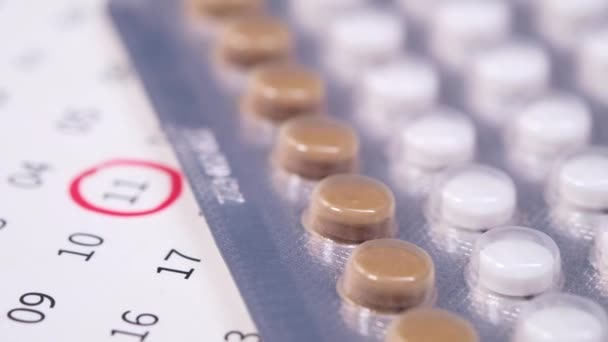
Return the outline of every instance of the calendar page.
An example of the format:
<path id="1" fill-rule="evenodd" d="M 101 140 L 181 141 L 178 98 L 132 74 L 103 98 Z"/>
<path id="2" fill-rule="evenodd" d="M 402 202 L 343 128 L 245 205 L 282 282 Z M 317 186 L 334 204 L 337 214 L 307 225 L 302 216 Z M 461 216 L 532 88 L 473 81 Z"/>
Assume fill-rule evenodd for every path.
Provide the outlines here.
<path id="1" fill-rule="evenodd" d="M 4 342 L 137 341 L 255 341 L 258 337 L 237 289 L 212 238 L 203 214 L 199 209 L 170 148 L 159 129 L 156 120 L 108 18 L 105 0 L 2 0 L 0 6 L 0 206 L 0 340 Z"/>

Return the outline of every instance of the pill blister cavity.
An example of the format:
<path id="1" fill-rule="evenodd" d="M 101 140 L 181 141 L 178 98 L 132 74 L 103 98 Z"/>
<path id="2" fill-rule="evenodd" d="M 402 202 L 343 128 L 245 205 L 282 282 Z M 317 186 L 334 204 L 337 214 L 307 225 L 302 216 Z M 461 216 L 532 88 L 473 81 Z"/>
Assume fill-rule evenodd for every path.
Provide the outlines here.
<path id="1" fill-rule="evenodd" d="M 554 169 L 548 192 L 549 200 L 554 206 L 565 205 L 588 211 L 604 211 L 608 209 L 608 149 L 600 147 L 592 147 L 571 154 L 565 157 Z"/>
<path id="2" fill-rule="evenodd" d="M 326 33 L 328 28 L 336 17 L 340 16 L 343 12 L 356 9 L 365 6 L 365 0 L 308 0 L 304 1 L 298 0 L 289 1 L 290 12 L 300 28 L 307 33 L 314 36 L 319 36 Z"/>
<path id="3" fill-rule="evenodd" d="M 387 312 L 397 312 L 427 303 L 434 297 L 434 291 L 435 271 L 432 259 L 424 250 L 411 243 L 399 240 L 387 239 L 378 239 L 363 243 L 354 250 L 346 265 L 343 275 L 338 284 L 338 292 L 345 300 L 369 309 Z"/>
<path id="4" fill-rule="evenodd" d="M 565 93 L 550 93 L 522 105 L 508 120 L 505 137 L 510 159 L 514 162 L 519 172 L 531 179 L 540 180 L 547 176 L 556 158 L 566 153 L 577 150 L 587 145 L 591 137 L 592 115 L 586 103 L 580 97 Z"/>
<path id="5" fill-rule="evenodd" d="M 349 83 L 355 81 L 360 77 L 362 72 L 375 65 L 388 62 L 399 57 L 406 39 L 406 30 L 401 18 L 388 11 L 369 9 L 358 9 L 344 12 L 333 21 L 329 29 L 324 57 L 329 68 L 339 80 Z"/>
<path id="6" fill-rule="evenodd" d="M 494 228 L 511 222 L 515 218 L 517 204 L 516 189 L 514 184 L 510 177 L 501 171 L 490 167 L 474 164 L 470 164 L 446 170 L 440 177 L 433 189 L 429 203 L 431 220 L 438 224 L 460 229 L 475 231 L 481 231 Z"/>
<path id="7" fill-rule="evenodd" d="M 314 72 L 299 66 L 290 64 L 274 64 L 259 68 L 254 72 L 249 81 L 242 101 L 243 111 L 251 114 L 255 117 L 274 123 L 279 123 L 298 116 L 321 114 L 325 100 L 325 86 L 319 75 Z"/>
<path id="8" fill-rule="evenodd" d="M 447 69 L 454 72 L 462 72 L 470 58 L 479 51 L 505 39 L 511 31 L 511 12 L 509 6 L 505 1 L 495 0 L 481 1 L 465 0 L 463 1 L 449 1 L 441 2 L 433 11 L 430 21 L 429 34 L 430 49 L 434 57 Z"/>
<path id="9" fill-rule="evenodd" d="M 475 128 L 471 120 L 463 114 L 447 108 L 438 108 L 414 120 L 398 133 L 398 150 L 395 158 L 402 163 L 415 167 L 427 170 L 439 170 L 455 164 L 463 163 L 472 160 L 475 154 L 476 144 L 476 133 Z"/>
<path id="10" fill-rule="evenodd" d="M 552 0 L 543 0 L 538 2 L 536 24 L 538 30 L 543 37 L 555 47 L 564 51 L 569 51 L 576 46 L 577 42 L 584 33 L 586 31 L 601 23 L 608 15 L 608 3 L 604 0 L 590 0 L 574 1 Z"/>
<path id="11" fill-rule="evenodd" d="M 327 117 L 319 116 L 305 116 L 289 120 L 280 128 L 273 153 L 274 162 L 285 171 L 308 179 L 321 179 L 330 175 L 355 171 L 357 166 L 359 150 L 359 140 L 353 129 L 349 126 Z"/>
<path id="12" fill-rule="evenodd" d="M 349 243 L 357 243 L 374 239 L 391 237 L 395 232 L 395 199 L 390 189 L 380 182 L 366 176 L 347 174 L 330 176 L 318 183 L 312 194 L 308 208 L 305 213 L 303 219 L 304 225 L 311 231 L 335 241 Z"/>
<path id="13" fill-rule="evenodd" d="M 561 284 L 561 261 L 559 249 L 553 240 L 547 235 L 537 230 L 525 227 L 501 227 L 485 233 L 477 240 L 470 264 L 470 281 L 472 286 L 479 287 L 503 296 L 524 297 L 537 295 L 558 288 Z"/>
<path id="14" fill-rule="evenodd" d="M 477 333 L 471 323 L 455 314 L 445 310 L 429 308 L 421 308 L 408 311 L 395 319 L 388 328 L 385 342 L 478 342 L 479 340 Z"/>
<path id="15" fill-rule="evenodd" d="M 603 309 L 592 301 L 583 297 L 567 294 L 560 293 L 544 295 L 531 301 L 523 310 L 515 326 L 513 342 L 567 342 L 571 341 L 584 342 L 600 342 L 608 340 L 608 319 Z"/>
<path id="16" fill-rule="evenodd" d="M 214 21 L 225 21 L 259 12 L 263 9 L 264 2 L 263 0 L 186 0 L 186 5 L 193 16 Z"/>
<path id="17" fill-rule="evenodd" d="M 478 54 L 471 64 L 467 80 L 467 97 L 468 105 L 472 112 L 489 122 L 496 124 L 504 122 L 515 107 L 519 104 L 542 95 L 546 90 L 551 79 L 551 69 L 549 57 L 541 47 L 533 43 L 521 41 L 510 41 Z"/>
<path id="18" fill-rule="evenodd" d="M 405 13 L 409 20 L 417 25 L 424 27 L 428 22 L 433 12 L 440 2 L 441 2 L 446 0 L 397 0 L 398 4 Z"/>
<path id="19" fill-rule="evenodd" d="M 357 97 L 359 111 L 358 115 L 363 125 L 373 134 L 380 136 L 387 136 L 393 131 L 396 123 L 404 123 L 433 107 L 436 103 L 439 96 L 440 88 L 439 77 L 433 65 L 419 58 L 413 57 L 405 57 L 387 63 L 372 67 L 363 73 L 358 89 L 361 95 Z"/>
<path id="20" fill-rule="evenodd" d="M 285 24 L 278 20 L 270 17 L 262 16 L 251 16 L 230 22 L 221 32 L 216 48 L 216 53 L 221 62 L 231 67 L 245 70 L 268 63 L 285 61 L 289 58 L 292 52 L 292 39 L 289 30 Z"/>
<path id="21" fill-rule="evenodd" d="M 584 34 L 577 48 L 575 59 L 578 82 L 583 90 L 599 102 L 608 105 L 608 26 L 604 26 L 603 28 L 591 31 Z"/>

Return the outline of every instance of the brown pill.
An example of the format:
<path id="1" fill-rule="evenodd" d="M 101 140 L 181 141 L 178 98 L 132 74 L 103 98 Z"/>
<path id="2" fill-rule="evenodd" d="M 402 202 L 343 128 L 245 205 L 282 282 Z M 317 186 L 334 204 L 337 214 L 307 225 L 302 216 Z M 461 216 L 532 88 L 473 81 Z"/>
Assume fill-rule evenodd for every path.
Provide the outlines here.
<path id="1" fill-rule="evenodd" d="M 467 321 L 460 317 L 445 310 L 425 308 L 409 311 L 397 318 L 389 327 L 386 337 L 385 342 L 478 342 L 479 338 L 473 326 Z"/>
<path id="2" fill-rule="evenodd" d="M 342 242 L 357 243 L 373 239 L 390 237 L 393 233 L 395 228 L 394 222 L 395 204 L 394 197 L 390 189 L 380 182 L 368 177 L 357 175 L 342 174 L 329 177 L 321 181 L 314 189 L 307 212 L 304 218 L 304 223 L 308 229 L 328 238 Z"/>
<path id="3" fill-rule="evenodd" d="M 321 116 L 304 116 L 289 120 L 281 126 L 273 153 L 273 158 L 278 165 L 286 171 L 310 179 L 320 179 L 334 174 L 351 172 L 356 168 L 359 146 L 358 138 L 352 128 L 329 118 Z"/>
<path id="4" fill-rule="evenodd" d="M 213 19 L 216 20 L 224 20 L 242 16 L 261 11 L 264 1 L 262 0 L 187 0 L 192 11 L 195 15 Z"/>
<path id="5" fill-rule="evenodd" d="M 353 252 L 348 261 L 343 275 L 338 286 L 339 293 L 345 299 L 367 308 L 385 312 L 397 312 L 423 304 L 433 296 L 435 275 L 433 260 L 424 250 L 411 243 L 393 239 L 379 239 L 365 242 L 357 247 Z"/>
<path id="6" fill-rule="evenodd" d="M 261 67 L 253 74 L 244 97 L 244 110 L 257 116 L 273 122 L 281 122 L 294 117 L 304 115 L 317 114 L 321 112 L 325 97 L 325 90 L 323 82 L 317 74 L 301 67 L 283 64 Z"/>
<path id="7" fill-rule="evenodd" d="M 236 20 L 228 24 L 222 32 L 221 36 L 218 42 L 217 52 L 221 60 L 230 65 L 246 69 L 266 63 L 286 60 L 290 56 L 292 48 L 292 43 L 291 36 L 287 27 L 281 22 L 273 18 L 260 16 L 253 16 Z"/>

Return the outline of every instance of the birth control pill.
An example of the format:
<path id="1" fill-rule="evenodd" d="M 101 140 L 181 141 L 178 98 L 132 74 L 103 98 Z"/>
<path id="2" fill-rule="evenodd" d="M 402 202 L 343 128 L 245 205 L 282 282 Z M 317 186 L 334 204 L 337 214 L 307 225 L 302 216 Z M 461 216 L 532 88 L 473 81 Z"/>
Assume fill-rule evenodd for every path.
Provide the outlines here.
<path id="1" fill-rule="evenodd" d="M 280 129 L 273 153 L 273 157 L 278 166 L 290 173 L 296 174 L 308 179 L 320 179 L 333 174 L 352 172 L 356 168 L 359 150 L 359 140 L 352 128 L 329 118 L 317 116 L 306 116 L 288 120 Z"/>
<path id="2" fill-rule="evenodd" d="M 397 312 L 423 304 L 423 303 L 433 296 L 435 274 L 433 262 L 427 252 L 412 243 L 391 239 L 379 239 L 365 242 L 357 247 L 353 252 L 347 262 L 344 273 L 338 285 L 338 291 L 344 299 L 364 307 L 381 311 Z"/>
<path id="3" fill-rule="evenodd" d="M 510 133 L 509 141 L 516 149 L 536 154 L 554 156 L 569 150 L 577 149 L 587 144 L 590 138 L 592 118 L 590 111 L 585 102 L 577 96 L 563 93 L 554 93 L 537 99 L 525 105 L 515 115 L 509 129 Z"/>
<path id="4" fill-rule="evenodd" d="M 608 14 L 608 2 L 604 0 L 579 0 L 575 1 L 553 0 L 540 0 L 537 5 L 537 14 L 536 23 L 541 34 L 552 44 L 559 49 L 568 50 L 574 47 L 584 32 L 599 23 L 603 22 Z"/>
<path id="5" fill-rule="evenodd" d="M 400 53 L 403 47 L 405 39 L 405 28 L 399 17 L 392 13 L 373 9 L 359 9 L 345 12 L 335 18 L 329 29 L 326 50 L 330 68 L 342 79 L 348 81 L 356 79 L 360 73 L 369 67 L 395 59 Z"/>
<path id="6" fill-rule="evenodd" d="M 440 86 L 439 77 L 434 67 L 426 61 L 411 57 L 397 60 L 370 68 L 362 77 L 362 99 L 365 104 L 365 108 L 369 115 L 383 116 L 388 120 L 395 119 L 399 116 L 412 116 L 419 112 L 432 107 L 437 101 Z"/>
<path id="7" fill-rule="evenodd" d="M 431 170 L 437 170 L 452 165 L 472 160 L 475 153 L 476 141 L 475 127 L 470 119 L 463 115 L 450 109 L 440 108 L 418 118 L 407 125 L 398 135 L 398 159 L 414 167 Z"/>
<path id="8" fill-rule="evenodd" d="M 478 342 L 479 338 L 475 328 L 466 320 L 455 314 L 444 310 L 432 308 L 421 308 L 408 311 L 395 319 L 390 325 L 384 342 Z"/>
<path id="9" fill-rule="evenodd" d="M 554 288 L 559 285 L 561 273 L 561 261 L 558 247 L 550 237 L 540 231 L 524 227 L 501 227 L 485 233 L 476 241 L 471 264 L 471 276 L 476 285 L 501 295 L 510 296 L 526 296 L 537 295 Z"/>
<path id="10" fill-rule="evenodd" d="M 584 90 L 592 96 L 608 105 L 608 25 L 602 29 L 595 30 L 582 36 L 580 44 L 576 53 L 576 70 L 579 83 Z"/>
<path id="11" fill-rule="evenodd" d="M 374 239 L 390 237 L 395 231 L 394 215 L 395 211 L 395 199 L 390 189 L 381 182 L 365 176 L 344 174 L 328 177 L 317 184 L 313 191 L 308 208 L 304 217 L 304 223 L 308 229 L 323 236 L 340 242 L 357 243 Z"/>
<path id="12" fill-rule="evenodd" d="M 544 50 L 536 44 L 520 41 L 510 41 L 481 53 L 475 58 L 471 66 L 467 81 L 467 87 L 469 107 L 477 114 L 495 123 L 499 123 L 504 121 L 509 109 L 516 104 L 538 96 L 545 91 L 550 81 L 550 59 Z"/>
<path id="13" fill-rule="evenodd" d="M 290 1 L 290 11 L 296 21 L 307 33 L 311 33 L 315 35 L 322 35 L 326 33 L 328 28 L 336 17 L 347 11 L 364 6 L 366 0 L 310 0 L 300 1 Z"/>
<path id="14" fill-rule="evenodd" d="M 325 86 L 319 75 L 302 67 L 284 64 L 261 67 L 254 72 L 250 80 L 243 98 L 244 111 L 269 121 L 278 123 L 297 116 L 321 113 L 325 98 Z"/>
<path id="15" fill-rule="evenodd" d="M 586 298 L 570 294 L 558 293 L 544 295 L 531 301 L 522 311 L 516 323 L 513 342 L 602 342 L 608 340 L 608 318 L 604 310 L 597 304 Z"/>
<path id="16" fill-rule="evenodd" d="M 409 18 L 416 23 L 420 25 L 425 25 L 428 21 L 437 5 L 441 2 L 447 0 L 398 0 L 399 4 Z"/>
<path id="17" fill-rule="evenodd" d="M 608 149 L 596 147 L 587 149 L 567 156 L 555 169 L 551 186 L 552 186 L 558 201 L 562 201 L 576 207 L 587 210 L 604 210 L 608 209 Z"/>
<path id="18" fill-rule="evenodd" d="M 247 15 L 258 12 L 262 9 L 264 2 L 263 0 L 187 0 L 190 8 L 194 15 L 215 20 L 225 20 Z"/>
<path id="19" fill-rule="evenodd" d="M 228 24 L 222 32 L 216 48 L 217 54 L 221 61 L 227 64 L 238 68 L 247 69 L 267 63 L 287 60 L 290 55 L 292 48 L 292 41 L 290 33 L 286 25 L 278 20 L 268 17 L 258 16 L 254 16 L 236 20 Z"/>
<path id="20" fill-rule="evenodd" d="M 433 191 L 431 199 L 432 209 L 437 218 L 441 222 L 457 228 L 476 231 L 494 228 L 506 224 L 514 217 L 516 209 L 516 188 L 511 178 L 500 170 L 480 165 L 471 164 L 466 166 L 455 168 L 447 171 L 441 177 Z"/>
<path id="21" fill-rule="evenodd" d="M 480 50 L 496 43 L 507 37 L 511 29 L 511 12 L 507 3 L 499 0 L 478 1 L 474 0 L 465 0 L 461 1 L 448 1 L 442 2 L 436 6 L 430 20 L 430 48 L 434 56 L 445 66 L 453 71 L 461 71 L 474 54 Z"/>

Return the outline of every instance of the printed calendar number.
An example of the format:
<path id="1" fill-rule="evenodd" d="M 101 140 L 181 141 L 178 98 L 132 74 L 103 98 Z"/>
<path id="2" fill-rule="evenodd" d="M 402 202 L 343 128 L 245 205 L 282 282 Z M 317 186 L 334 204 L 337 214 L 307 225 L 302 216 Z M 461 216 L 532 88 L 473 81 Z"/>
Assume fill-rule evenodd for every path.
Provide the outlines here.
<path id="1" fill-rule="evenodd" d="M 45 313 L 46 309 L 53 309 L 56 303 L 55 299 L 49 295 L 37 292 L 24 293 L 20 298 L 19 302 L 26 307 L 21 307 L 10 310 L 7 314 L 8 318 L 16 322 L 28 324 L 33 324 L 42 322 L 46 317 Z M 39 306 L 43 306 L 43 308 L 38 308 L 34 309 L 28 307 L 37 307 Z"/>
<path id="2" fill-rule="evenodd" d="M 260 335 L 256 333 L 244 333 L 240 331 L 236 330 L 232 330 L 225 334 L 224 339 L 225 342 L 242 342 L 240 341 L 249 342 L 262 342 L 262 339 Z"/>
<path id="3" fill-rule="evenodd" d="M 150 313 L 146 313 L 136 314 L 131 312 L 133 311 L 129 310 L 122 313 L 122 320 L 128 324 L 134 326 L 127 330 L 113 329 L 110 333 L 111 336 L 116 337 L 130 338 L 134 340 L 145 341 L 149 334 L 150 330 L 144 330 L 143 327 L 149 327 L 153 326 L 158 323 L 159 319 L 156 315 Z"/>
<path id="4" fill-rule="evenodd" d="M 180 258 L 187 260 L 184 262 L 193 263 L 198 263 L 202 261 L 199 259 L 185 255 L 174 249 L 171 249 L 164 259 L 165 261 L 169 261 L 172 256 L 175 255 L 174 259 Z M 157 273 L 165 272 L 169 272 L 179 274 L 183 274 L 185 279 L 189 279 L 195 269 L 191 268 L 186 271 L 186 270 L 171 268 L 161 267 L 157 267 Z"/>
<path id="5" fill-rule="evenodd" d="M 100 121 L 101 115 L 96 109 L 74 109 L 66 111 L 60 119 L 56 122 L 56 126 L 59 132 L 70 135 L 83 135 L 90 132 L 96 124 Z"/>
<path id="6" fill-rule="evenodd" d="M 68 249 L 61 249 L 57 252 L 59 256 L 64 255 L 72 255 L 84 258 L 83 260 L 87 262 L 92 258 L 95 253 L 95 248 L 100 246 L 104 243 L 104 239 L 101 237 L 93 234 L 85 233 L 74 233 L 69 236 L 68 240 L 74 247 L 80 250 Z"/>
<path id="7" fill-rule="evenodd" d="M 81 208 L 100 214 L 127 217 L 150 215 L 164 210 L 177 200 L 182 190 L 182 183 L 181 174 L 173 168 L 157 163 L 138 160 L 121 160 L 108 161 L 87 170 L 76 177 L 70 185 L 70 194 L 72 198 Z"/>
<path id="8" fill-rule="evenodd" d="M 42 162 L 38 162 L 24 161 L 21 165 L 21 170 L 15 172 L 9 175 L 8 179 L 8 183 L 13 186 L 18 188 L 25 189 L 35 189 L 40 188 L 43 184 L 43 175 L 51 169 L 50 165 Z"/>

